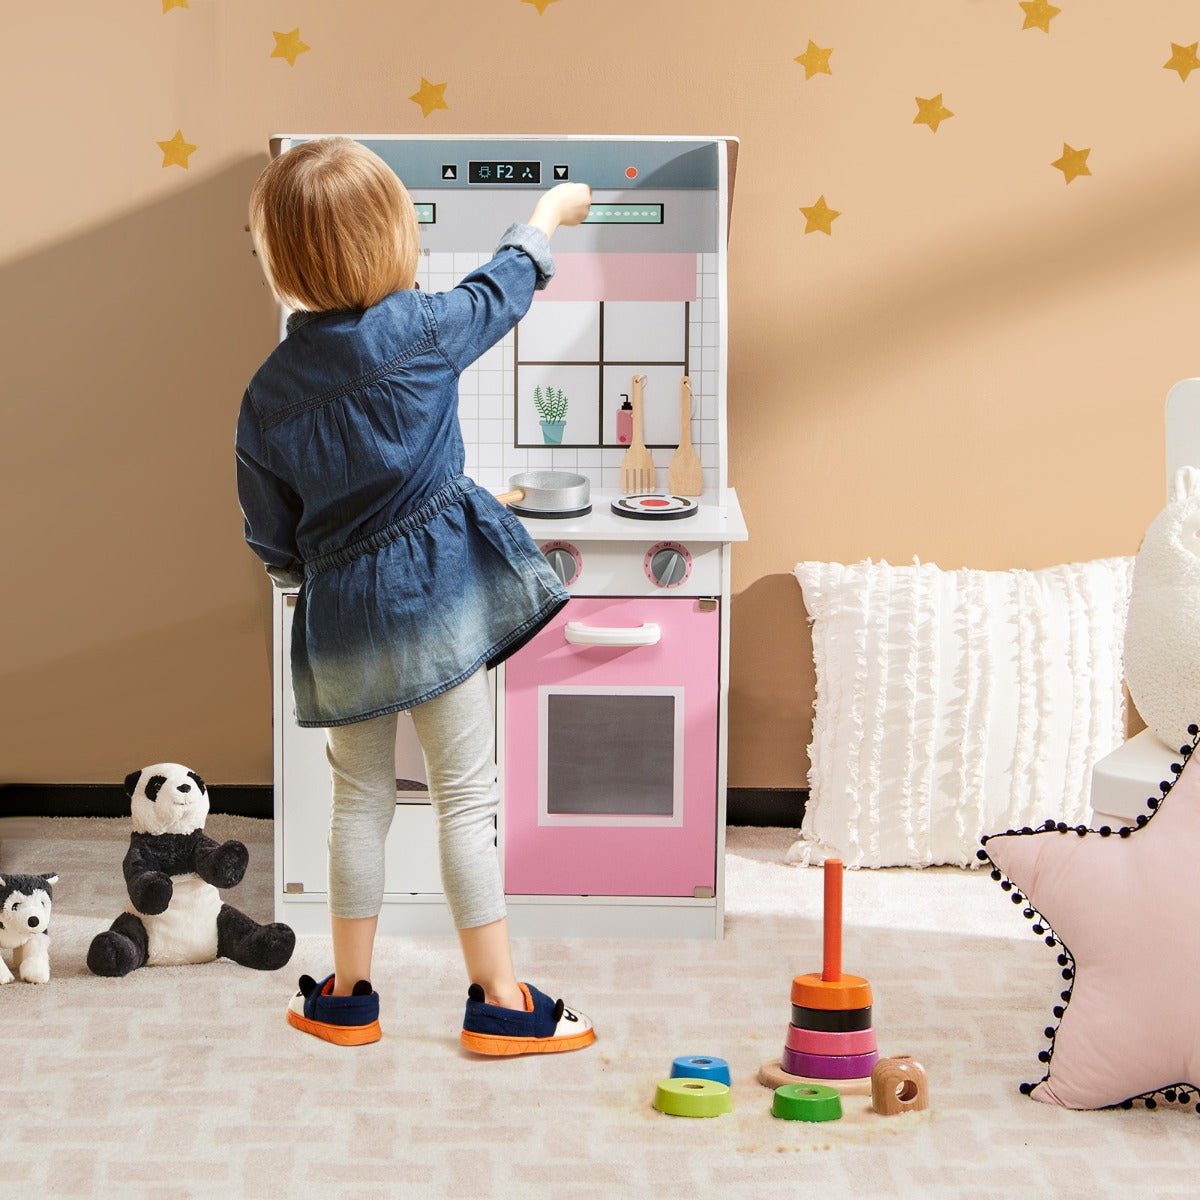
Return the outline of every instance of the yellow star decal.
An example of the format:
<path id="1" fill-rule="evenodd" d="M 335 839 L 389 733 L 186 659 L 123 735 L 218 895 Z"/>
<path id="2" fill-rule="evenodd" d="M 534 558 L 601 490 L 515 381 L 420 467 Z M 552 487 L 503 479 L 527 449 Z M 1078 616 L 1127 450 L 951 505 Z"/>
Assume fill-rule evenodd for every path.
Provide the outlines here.
<path id="1" fill-rule="evenodd" d="M 168 141 L 160 141 L 156 143 L 163 152 L 163 160 L 161 165 L 165 168 L 172 165 L 177 165 L 187 169 L 189 166 L 188 157 L 198 148 L 194 145 L 187 143 L 180 130 L 177 130 L 172 138 Z"/>
<path id="2" fill-rule="evenodd" d="M 433 84 L 423 77 L 421 77 L 421 87 L 408 98 L 421 106 L 423 115 L 426 119 L 435 109 L 449 109 L 444 98 L 444 93 L 447 83 Z"/>
<path id="3" fill-rule="evenodd" d="M 794 61 L 802 64 L 805 69 L 805 80 L 810 79 L 818 73 L 833 74 L 828 63 L 833 50 L 820 48 L 810 39 L 805 53 L 795 57 Z"/>
<path id="4" fill-rule="evenodd" d="M 1068 185 L 1078 176 L 1092 174 L 1087 164 L 1087 158 L 1090 152 L 1090 148 L 1076 150 L 1064 143 L 1062 157 L 1050 164 L 1063 172 L 1065 181 Z"/>
<path id="5" fill-rule="evenodd" d="M 162 0 L 162 10 L 164 14 L 174 8 L 189 8 L 189 0 Z"/>
<path id="6" fill-rule="evenodd" d="M 294 66 L 297 58 L 301 53 L 309 51 L 312 47 L 300 40 L 298 27 L 287 33 L 272 31 L 276 42 L 275 47 L 270 56 L 284 58 L 290 66 Z"/>
<path id="7" fill-rule="evenodd" d="M 1048 33 L 1050 32 L 1050 21 L 1063 10 L 1048 3 L 1048 0 L 1020 0 L 1020 6 L 1026 14 L 1022 29 L 1039 28 Z"/>
<path id="8" fill-rule="evenodd" d="M 551 4 L 557 2 L 557 0 L 522 0 L 523 3 L 532 4 L 537 8 L 539 15 L 543 15 L 547 7 Z"/>
<path id="9" fill-rule="evenodd" d="M 930 99 L 915 98 L 918 108 L 918 113 L 912 123 L 927 124 L 935 134 L 939 125 L 942 121 L 955 115 L 952 111 L 948 110 L 942 102 L 942 93 Z"/>
<path id="10" fill-rule="evenodd" d="M 1200 68 L 1200 59 L 1197 55 L 1200 41 L 1187 46 L 1171 43 L 1172 56 L 1164 65 L 1164 69 L 1175 70 L 1179 73 L 1182 81 L 1186 81 L 1191 70 Z"/>
<path id="11" fill-rule="evenodd" d="M 815 204 L 807 207 L 801 206 L 800 211 L 806 216 L 806 223 L 805 234 L 819 231 L 828 235 L 831 234 L 832 221 L 841 215 L 839 211 L 829 208 L 822 194 Z"/>

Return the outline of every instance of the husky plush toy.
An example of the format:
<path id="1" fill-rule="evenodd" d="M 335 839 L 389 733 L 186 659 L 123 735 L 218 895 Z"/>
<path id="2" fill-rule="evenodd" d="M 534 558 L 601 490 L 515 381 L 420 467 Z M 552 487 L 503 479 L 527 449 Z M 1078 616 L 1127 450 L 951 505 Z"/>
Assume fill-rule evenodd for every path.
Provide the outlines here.
<path id="1" fill-rule="evenodd" d="M 56 874 L 18 875 L 6 873 L 0 880 L 0 949 L 12 950 L 13 965 L 22 981 L 32 983 L 47 983 L 50 977 L 49 952 L 49 925 L 52 903 L 52 886 L 59 879 Z M 0 985 L 13 982 L 14 976 L 0 956 Z"/>
<path id="2" fill-rule="evenodd" d="M 287 964 L 294 950 L 295 933 L 283 923 L 261 925 L 220 899 L 217 888 L 232 888 L 242 881 L 249 857 L 245 844 L 233 840 L 220 844 L 204 835 L 203 828 L 209 809 L 206 786 L 200 776 L 179 763 L 160 763 L 128 774 L 124 785 L 130 798 L 133 831 L 123 867 L 130 902 L 125 912 L 93 939 L 86 959 L 91 972 L 104 976 L 123 976 L 144 965 L 173 965 L 208 962 L 221 956 L 257 970 L 275 970 Z"/>

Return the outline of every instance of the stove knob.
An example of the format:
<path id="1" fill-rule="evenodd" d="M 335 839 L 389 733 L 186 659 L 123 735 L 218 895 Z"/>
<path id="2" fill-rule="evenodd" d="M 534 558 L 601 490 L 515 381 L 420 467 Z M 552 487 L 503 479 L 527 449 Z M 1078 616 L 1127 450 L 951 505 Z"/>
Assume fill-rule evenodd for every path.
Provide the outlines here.
<path id="1" fill-rule="evenodd" d="M 564 585 L 569 585 L 575 578 L 578 572 L 578 563 L 570 551 L 562 547 L 556 547 L 547 551 L 545 556 L 551 568 Z"/>
<path id="2" fill-rule="evenodd" d="M 665 548 L 653 553 L 649 566 L 654 582 L 661 587 L 672 587 L 682 583 L 688 572 L 688 563 L 683 551 L 675 548 Z"/>

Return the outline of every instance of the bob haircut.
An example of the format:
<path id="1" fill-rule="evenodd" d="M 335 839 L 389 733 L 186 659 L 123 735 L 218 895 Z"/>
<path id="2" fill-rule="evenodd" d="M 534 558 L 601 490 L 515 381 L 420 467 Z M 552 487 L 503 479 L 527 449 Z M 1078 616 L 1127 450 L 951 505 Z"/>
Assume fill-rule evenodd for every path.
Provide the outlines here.
<path id="1" fill-rule="evenodd" d="M 319 311 L 368 308 L 394 292 L 414 286 L 419 248 L 419 230 L 411 196 L 394 172 L 374 153 L 349 137 L 328 137 L 300 143 L 273 160 L 256 180 L 249 201 L 250 232 L 268 283 L 279 302 L 291 310 Z"/>

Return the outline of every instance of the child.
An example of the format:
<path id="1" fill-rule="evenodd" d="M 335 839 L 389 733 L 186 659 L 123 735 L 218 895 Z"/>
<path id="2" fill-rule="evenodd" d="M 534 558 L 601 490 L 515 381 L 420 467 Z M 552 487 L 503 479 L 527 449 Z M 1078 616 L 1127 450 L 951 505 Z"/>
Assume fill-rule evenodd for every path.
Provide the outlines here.
<path id="1" fill-rule="evenodd" d="M 548 239 L 560 224 L 580 224 L 591 202 L 586 184 L 564 184 L 542 193 L 527 224 L 508 228 L 493 259 L 446 293 L 426 294 L 415 287 L 419 231 L 412 201 L 394 172 L 376 155 L 348 137 L 303 142 L 273 161 L 258 179 L 250 199 L 250 230 L 269 285 L 290 314 L 285 337 L 255 374 L 242 401 L 236 436 L 238 485 L 247 541 L 277 582 L 299 587 L 290 645 L 296 716 L 300 726 L 326 728 L 333 787 L 328 881 L 335 971 L 319 983 L 304 975 L 286 1013 L 292 1026 L 343 1046 L 379 1040 L 379 998 L 369 982 L 373 944 L 384 888 L 384 843 L 395 809 L 394 752 L 398 710 L 410 710 L 426 762 L 444 889 L 460 939 L 470 983 L 461 1041 L 474 1052 L 495 1055 L 576 1050 L 595 1040 L 590 1020 L 514 976 L 493 825 L 497 802 L 493 715 L 486 672 L 529 640 L 566 603 L 567 594 L 517 517 L 465 476 L 457 397 L 458 375 L 513 328 L 554 272 Z"/>

